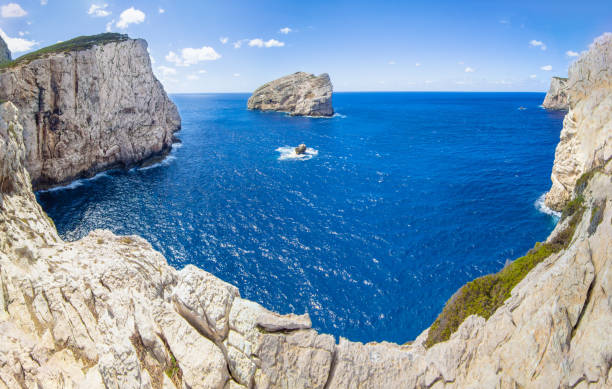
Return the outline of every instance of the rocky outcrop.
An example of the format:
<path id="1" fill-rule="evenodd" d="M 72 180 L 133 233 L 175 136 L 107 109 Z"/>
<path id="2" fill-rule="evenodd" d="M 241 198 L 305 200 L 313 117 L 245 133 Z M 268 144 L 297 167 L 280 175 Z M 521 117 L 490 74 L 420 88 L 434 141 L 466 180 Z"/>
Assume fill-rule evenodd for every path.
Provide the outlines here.
<path id="1" fill-rule="evenodd" d="M 285 76 L 259 87 L 248 100 L 247 108 L 255 110 L 288 112 L 289 114 L 297 116 L 332 116 L 334 112 L 332 105 L 332 85 L 328 74 L 325 73 L 317 76 L 303 72 L 298 72 L 293 74 Z"/>
<path id="2" fill-rule="evenodd" d="M 11 61 L 11 53 L 5 41 L 0 37 L 0 64 Z"/>
<path id="3" fill-rule="evenodd" d="M 307 315 L 279 315 L 240 297 L 238 289 L 191 265 L 177 272 L 149 243 L 136 236 L 117 236 L 108 231 L 96 230 L 77 242 L 64 242 L 59 238 L 52 223 L 37 204 L 25 165 L 27 160 L 20 114 L 10 102 L 0 106 L 0 317 L 0 388 L 233 388 L 517 388 L 610 388 L 612 379 L 612 263 L 612 162 L 607 162 L 587 175 L 575 193 L 580 210 L 561 220 L 546 242 L 551 244 L 562 236 L 570 244 L 546 257 L 513 288 L 508 299 L 486 320 L 474 314 L 466 318 L 448 340 L 426 348 L 427 330 L 409 344 L 376 343 L 362 344 L 315 332 Z M 597 134 L 602 129 L 593 125 L 582 128 Z M 566 234 L 567 226 L 574 222 L 571 235 Z M 590 99 L 591 91 L 584 89 L 584 99 Z"/>
<path id="4" fill-rule="evenodd" d="M 145 41 L 128 39 L 125 35 L 103 34 L 98 36 L 77 38 L 20 58 L 8 67 L 0 70 L 0 99 L 12 101 L 19 108 L 20 122 L 24 128 L 24 138 L 26 149 L 26 165 L 36 189 L 62 184 L 79 177 L 87 177 L 109 168 L 130 166 L 170 151 L 173 140 L 173 133 L 180 128 L 180 118 L 176 107 L 168 98 L 161 84 L 153 75 Z"/>
<path id="5" fill-rule="evenodd" d="M 569 106 L 568 102 L 567 87 L 567 83 L 568 79 L 559 77 L 552 77 L 550 87 L 548 91 L 542 104 L 544 108 L 556 110 L 567 110 Z"/>
<path id="6" fill-rule="evenodd" d="M 578 179 L 582 174 L 602 165 L 612 157 L 612 34 L 607 33 L 595 40 L 588 51 L 582 54 L 579 59 L 570 66 L 567 87 L 569 110 L 564 119 L 560 140 L 555 153 L 555 159 L 551 176 L 552 186 L 545 198 L 546 206 L 559 211 L 569 200 Z"/>

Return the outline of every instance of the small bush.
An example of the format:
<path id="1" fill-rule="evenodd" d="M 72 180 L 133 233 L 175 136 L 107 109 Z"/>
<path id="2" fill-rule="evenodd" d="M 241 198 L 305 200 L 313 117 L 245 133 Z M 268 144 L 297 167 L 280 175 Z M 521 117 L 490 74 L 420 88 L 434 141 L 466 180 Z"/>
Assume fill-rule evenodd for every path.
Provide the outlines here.
<path id="1" fill-rule="evenodd" d="M 123 244 L 130 244 L 134 243 L 134 239 L 128 236 L 124 236 L 119 239 L 119 242 Z"/>

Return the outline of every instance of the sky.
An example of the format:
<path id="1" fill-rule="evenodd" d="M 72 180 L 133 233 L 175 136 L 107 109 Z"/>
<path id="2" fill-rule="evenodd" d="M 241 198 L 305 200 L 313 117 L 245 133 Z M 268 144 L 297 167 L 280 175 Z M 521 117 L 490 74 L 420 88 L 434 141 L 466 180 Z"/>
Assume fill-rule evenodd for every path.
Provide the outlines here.
<path id="1" fill-rule="evenodd" d="M 81 0 L 0 0 L 0 34 L 7 42 L 14 58 L 62 40 L 109 31 L 129 34 L 133 38 L 142 38 L 148 41 L 154 71 L 169 93 L 227 92 L 250 92 L 267 81 L 298 71 L 330 74 L 335 91 L 546 91 L 551 76 L 566 76 L 568 67 L 597 36 L 612 30 L 612 0 L 558 1 L 537 0 L 523 1 L 359 1 L 312 0 L 308 1 L 168 0 L 101 1 Z"/>

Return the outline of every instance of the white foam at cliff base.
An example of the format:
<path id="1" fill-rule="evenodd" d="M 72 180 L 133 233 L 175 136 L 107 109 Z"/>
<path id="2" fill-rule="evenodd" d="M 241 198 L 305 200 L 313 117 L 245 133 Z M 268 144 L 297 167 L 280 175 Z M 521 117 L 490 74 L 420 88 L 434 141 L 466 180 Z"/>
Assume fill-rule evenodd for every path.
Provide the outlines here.
<path id="1" fill-rule="evenodd" d="M 280 153 L 278 160 L 309 160 L 314 156 L 318 155 L 318 151 L 311 148 L 307 148 L 304 154 L 297 154 L 295 151 L 295 147 L 289 146 L 284 146 L 274 150 Z"/>
<path id="2" fill-rule="evenodd" d="M 51 188 L 37 191 L 41 193 L 58 191 L 65 190 L 74 189 L 81 186 L 85 183 L 94 181 L 102 177 L 108 176 L 108 170 L 97 174 L 90 178 L 77 179 L 69 184 L 61 186 L 58 186 Z"/>
<path id="3" fill-rule="evenodd" d="M 545 201 L 545 197 L 546 193 L 544 193 L 535 201 L 534 205 L 538 211 L 539 211 L 546 214 L 551 216 L 556 219 L 558 219 L 561 217 L 561 213 L 553 210 L 546 206 Z"/>

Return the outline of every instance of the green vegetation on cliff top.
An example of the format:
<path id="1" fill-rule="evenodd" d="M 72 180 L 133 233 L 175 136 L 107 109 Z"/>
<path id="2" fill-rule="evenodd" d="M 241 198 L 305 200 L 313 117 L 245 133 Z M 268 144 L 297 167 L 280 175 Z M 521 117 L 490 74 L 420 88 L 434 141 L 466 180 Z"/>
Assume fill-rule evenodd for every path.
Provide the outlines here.
<path id="1" fill-rule="evenodd" d="M 98 35 L 86 36 L 80 36 L 67 41 L 61 42 L 24 55 L 14 60 L 0 64 L 0 69 L 12 68 L 20 64 L 27 63 L 45 56 L 49 54 L 63 53 L 73 51 L 78 51 L 85 50 L 97 45 L 101 45 L 114 42 L 121 42 L 129 39 L 128 35 L 116 33 L 103 33 Z"/>
<path id="2" fill-rule="evenodd" d="M 538 242 L 526 255 L 517 259 L 509 264 L 497 273 L 484 276 L 471 281 L 459 289 L 446 304 L 442 311 L 429 330 L 427 339 L 425 343 L 426 347 L 430 347 L 440 342 L 447 341 L 469 315 L 475 314 L 487 319 L 511 296 L 511 291 L 534 267 L 552 254 L 559 252 L 568 247 L 573 238 L 576 227 L 582 218 L 585 211 L 583 192 L 589 181 L 596 171 L 591 171 L 584 174 L 577 182 L 574 199 L 567 204 L 563 211 L 560 223 L 569 218 L 570 219 L 565 228 L 557 234 L 551 241 L 542 243 Z M 598 218 L 597 214 L 602 212 L 594 209 L 591 224 L 599 224 L 600 220 L 592 220 Z"/>

